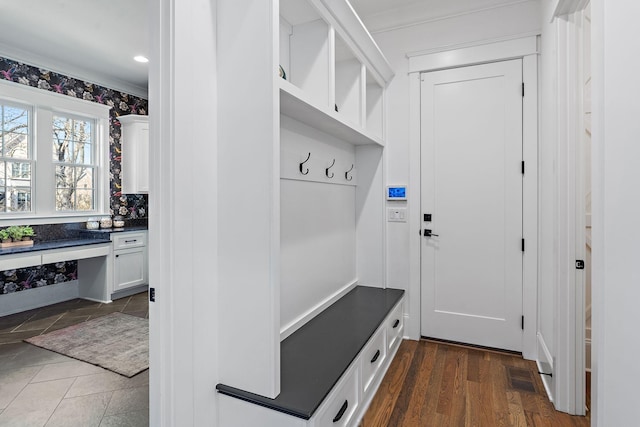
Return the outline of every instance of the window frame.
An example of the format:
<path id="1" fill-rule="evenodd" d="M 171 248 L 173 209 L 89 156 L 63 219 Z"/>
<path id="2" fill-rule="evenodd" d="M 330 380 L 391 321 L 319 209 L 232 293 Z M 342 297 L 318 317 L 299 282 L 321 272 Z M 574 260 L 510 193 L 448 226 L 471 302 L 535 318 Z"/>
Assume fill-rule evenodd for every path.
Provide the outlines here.
<path id="1" fill-rule="evenodd" d="M 75 222 L 80 222 L 92 217 L 110 214 L 110 197 L 109 116 L 110 106 L 32 87 L 0 79 L 0 101 L 32 108 L 30 120 L 32 138 L 31 143 L 32 180 L 31 197 L 32 210 L 28 212 L 0 212 L 0 220 L 6 225 L 23 224 L 37 224 Z M 53 117 L 57 115 L 94 121 L 95 126 L 94 159 L 95 157 L 94 209 L 87 211 L 57 211 L 55 204 L 55 164 L 53 160 Z"/>

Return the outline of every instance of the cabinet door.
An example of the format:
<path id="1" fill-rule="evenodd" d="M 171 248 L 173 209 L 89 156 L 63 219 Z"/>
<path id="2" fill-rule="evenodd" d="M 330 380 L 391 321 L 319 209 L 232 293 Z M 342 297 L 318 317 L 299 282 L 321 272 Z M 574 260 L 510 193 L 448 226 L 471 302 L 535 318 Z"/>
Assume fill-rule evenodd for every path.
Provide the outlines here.
<path id="1" fill-rule="evenodd" d="M 139 247 L 124 250 L 114 251 L 114 276 L 113 292 L 123 290 L 131 287 L 148 283 L 147 270 L 146 264 L 147 260 L 146 247 Z"/>

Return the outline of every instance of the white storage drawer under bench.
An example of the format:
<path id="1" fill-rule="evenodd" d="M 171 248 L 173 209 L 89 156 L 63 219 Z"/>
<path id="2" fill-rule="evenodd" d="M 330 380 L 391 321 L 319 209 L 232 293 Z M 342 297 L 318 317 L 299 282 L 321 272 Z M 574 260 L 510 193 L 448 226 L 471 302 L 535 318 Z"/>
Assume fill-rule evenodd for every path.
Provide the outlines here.
<path id="1" fill-rule="evenodd" d="M 404 290 L 386 289 L 358 286 L 281 342 L 281 392 L 274 400 L 223 384 L 218 384 L 220 404 L 220 425 L 226 427 L 245 427 L 249 426 L 274 427 L 347 427 L 357 425 L 374 395 L 401 341 Z"/>

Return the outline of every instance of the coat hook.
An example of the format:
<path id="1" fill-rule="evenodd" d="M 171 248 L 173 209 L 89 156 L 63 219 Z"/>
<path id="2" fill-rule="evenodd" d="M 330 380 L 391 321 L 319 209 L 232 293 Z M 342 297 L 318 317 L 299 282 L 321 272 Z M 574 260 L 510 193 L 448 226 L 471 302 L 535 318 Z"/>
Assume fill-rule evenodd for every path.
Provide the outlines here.
<path id="1" fill-rule="evenodd" d="M 332 164 L 328 167 L 325 169 L 325 173 L 328 178 L 332 178 L 334 177 L 334 173 L 332 172 L 330 176 L 329 173 L 329 169 L 332 168 L 335 164 L 335 159 L 334 157 Z"/>
<path id="2" fill-rule="evenodd" d="M 309 173 L 309 169 L 307 168 L 305 173 L 303 170 L 303 166 L 310 158 L 311 153 L 309 152 L 307 157 L 306 160 L 300 163 L 299 166 L 300 173 L 303 175 L 307 175 Z"/>
<path id="3" fill-rule="evenodd" d="M 348 176 L 349 172 L 350 172 L 354 169 L 354 165 L 352 164 L 351 168 L 347 171 L 345 173 L 345 179 L 348 181 L 352 181 L 353 177 L 352 176 Z"/>

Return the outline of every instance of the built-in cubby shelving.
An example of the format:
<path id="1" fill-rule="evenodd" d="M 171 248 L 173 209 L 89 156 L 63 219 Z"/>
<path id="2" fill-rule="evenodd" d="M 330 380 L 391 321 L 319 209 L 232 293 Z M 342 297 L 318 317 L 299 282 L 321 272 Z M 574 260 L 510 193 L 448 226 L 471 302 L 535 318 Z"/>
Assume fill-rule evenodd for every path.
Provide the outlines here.
<path id="1" fill-rule="evenodd" d="M 347 0 L 216 0 L 217 32 L 217 165 L 219 182 L 234 177 L 234 185 L 217 185 L 218 256 L 218 307 L 220 319 L 234 319 L 234 326 L 217 331 L 220 344 L 219 363 L 221 383 L 273 399 L 280 394 L 280 347 L 282 338 L 294 332 L 356 285 L 384 287 L 384 95 L 385 89 L 393 74 L 391 67 Z"/>
<path id="2" fill-rule="evenodd" d="M 367 144 L 384 145 L 383 118 L 383 89 L 389 76 L 394 75 L 389 65 L 351 8 L 330 0 L 281 0 L 279 4 L 279 65 L 284 71 L 284 81 L 280 85 L 280 105 L 282 113 L 356 145 Z M 337 3 L 341 5 L 336 13 L 329 13 L 329 8 Z"/>

